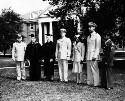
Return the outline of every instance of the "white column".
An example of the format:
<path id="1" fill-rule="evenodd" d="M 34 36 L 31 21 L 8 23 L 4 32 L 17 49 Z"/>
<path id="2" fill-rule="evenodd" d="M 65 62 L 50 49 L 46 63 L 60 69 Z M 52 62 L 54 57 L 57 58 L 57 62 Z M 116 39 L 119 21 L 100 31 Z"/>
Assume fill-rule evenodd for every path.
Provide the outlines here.
<path id="1" fill-rule="evenodd" d="M 42 24 L 43 23 L 39 22 L 39 42 L 42 46 Z"/>
<path id="2" fill-rule="evenodd" d="M 49 34 L 53 35 L 53 32 L 52 22 L 50 22 L 50 28 L 49 26 L 50 30 L 49 28 Z M 53 41 L 53 36 L 51 37 L 51 41 Z"/>
<path id="3" fill-rule="evenodd" d="M 78 16 L 77 15 L 78 24 L 77 28 L 77 32 L 80 32 L 81 27 L 80 29 L 81 26 L 80 25 L 80 20 Z"/>
<path id="4" fill-rule="evenodd" d="M 46 37 L 47 31 L 47 24 L 45 22 L 44 27 L 44 34 L 43 32 L 44 36 L 44 43 L 48 42 L 47 41 Z"/>

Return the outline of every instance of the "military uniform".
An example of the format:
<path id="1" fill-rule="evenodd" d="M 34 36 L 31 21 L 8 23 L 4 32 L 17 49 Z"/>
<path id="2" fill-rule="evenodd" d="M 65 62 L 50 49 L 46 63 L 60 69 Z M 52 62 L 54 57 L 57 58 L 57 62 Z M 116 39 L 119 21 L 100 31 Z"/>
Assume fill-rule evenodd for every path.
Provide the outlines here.
<path id="1" fill-rule="evenodd" d="M 71 52 L 71 41 L 69 38 L 65 37 L 62 37 L 64 38 L 59 38 L 61 39 L 57 40 L 56 49 L 56 58 L 58 58 L 58 62 L 59 72 L 60 80 L 62 81 L 66 81 L 67 83 L 68 79 L 68 64 L 67 55 L 69 59 Z"/>
<path id="2" fill-rule="evenodd" d="M 17 76 L 17 80 L 21 80 L 21 78 L 24 79 L 26 79 L 25 71 L 24 62 L 24 58 L 26 47 L 26 43 L 22 42 L 16 42 L 13 44 L 12 53 L 12 58 L 16 63 Z"/>
<path id="3" fill-rule="evenodd" d="M 101 86 L 105 88 L 112 88 L 113 87 L 112 78 L 112 70 L 111 66 L 113 66 L 113 60 L 115 48 L 115 45 L 114 44 L 110 39 L 106 41 L 105 44 L 104 48 L 103 49 L 104 56 L 101 63 L 102 63 L 101 66 Z"/>
<path id="4" fill-rule="evenodd" d="M 87 66 L 87 84 L 90 85 L 94 84 L 94 86 L 98 86 L 99 84 L 99 72 L 98 65 L 98 61 L 100 58 L 99 54 L 101 46 L 101 38 L 99 34 L 95 32 L 94 32 L 90 34 L 92 35 L 90 36 L 92 37 L 88 36 L 87 41 L 87 52 L 86 56 Z M 96 58 L 96 60 L 92 61 L 93 58 Z"/>

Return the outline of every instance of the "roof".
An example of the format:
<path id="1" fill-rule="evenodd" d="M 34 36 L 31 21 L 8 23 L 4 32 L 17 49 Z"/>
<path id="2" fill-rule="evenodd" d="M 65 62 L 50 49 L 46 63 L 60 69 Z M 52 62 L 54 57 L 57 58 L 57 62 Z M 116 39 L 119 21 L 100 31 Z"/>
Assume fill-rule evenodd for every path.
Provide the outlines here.
<path id="1" fill-rule="evenodd" d="M 42 12 L 44 10 L 37 10 L 39 11 L 34 11 L 27 13 L 23 15 L 21 15 L 22 18 L 26 20 L 30 19 L 34 19 L 38 17 Z"/>

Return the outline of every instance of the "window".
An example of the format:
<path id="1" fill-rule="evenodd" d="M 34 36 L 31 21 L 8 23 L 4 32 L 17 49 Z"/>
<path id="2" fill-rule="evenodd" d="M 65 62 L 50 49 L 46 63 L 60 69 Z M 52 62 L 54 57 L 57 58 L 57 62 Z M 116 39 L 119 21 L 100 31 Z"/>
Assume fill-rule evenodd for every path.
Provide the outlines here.
<path id="1" fill-rule="evenodd" d="M 30 24 L 30 30 L 33 30 L 34 26 L 33 28 L 33 24 Z"/>

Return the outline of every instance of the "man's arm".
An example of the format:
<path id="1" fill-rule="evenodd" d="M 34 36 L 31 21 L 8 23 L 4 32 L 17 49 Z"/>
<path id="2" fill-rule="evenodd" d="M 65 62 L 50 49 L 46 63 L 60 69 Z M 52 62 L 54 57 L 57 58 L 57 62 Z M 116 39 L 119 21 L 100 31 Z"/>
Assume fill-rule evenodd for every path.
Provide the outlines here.
<path id="1" fill-rule="evenodd" d="M 56 47 L 55 56 L 57 60 L 58 56 L 57 57 L 58 53 L 58 47 L 59 49 L 58 45 L 58 41 L 57 39 Z"/>
<path id="2" fill-rule="evenodd" d="M 95 45 L 95 53 L 93 57 L 93 58 L 97 59 L 98 56 L 100 51 L 101 45 L 101 36 L 99 35 L 96 36 Z"/>
<path id="3" fill-rule="evenodd" d="M 68 37 L 67 44 L 68 42 L 68 50 L 67 57 L 69 60 L 71 53 L 71 41 Z"/>
<path id="4" fill-rule="evenodd" d="M 12 52 L 12 60 L 15 61 L 15 55 L 14 57 L 15 53 L 15 43 L 13 43 Z"/>
<path id="5" fill-rule="evenodd" d="M 80 44 L 82 45 L 81 48 L 81 60 L 83 61 L 85 53 L 85 47 L 84 43 Z"/>

